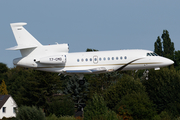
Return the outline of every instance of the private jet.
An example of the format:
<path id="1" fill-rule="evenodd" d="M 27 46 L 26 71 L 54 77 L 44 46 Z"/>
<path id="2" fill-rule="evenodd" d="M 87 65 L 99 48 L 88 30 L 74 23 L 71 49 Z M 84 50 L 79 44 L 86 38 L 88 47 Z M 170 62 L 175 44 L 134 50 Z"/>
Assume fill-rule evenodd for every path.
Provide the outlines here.
<path id="1" fill-rule="evenodd" d="M 76 74 L 80 76 L 80 79 L 82 79 L 84 74 L 95 74 L 111 72 L 120 70 L 132 70 L 149 69 L 153 69 L 158 70 L 162 67 L 168 66 L 173 64 L 174 62 L 167 58 L 158 55 L 152 51 L 146 50 L 135 49 L 129 50 L 119 50 L 107 51 L 85 52 L 81 52 L 69 53 L 69 44 L 61 44 L 47 45 L 43 45 L 32 36 L 23 26 L 28 23 L 12 23 L 10 24 L 18 46 L 6 49 L 9 50 L 20 50 L 22 57 L 16 58 L 12 61 L 14 65 L 19 66 L 30 68 L 43 71 L 54 72 L 71 75 Z"/>

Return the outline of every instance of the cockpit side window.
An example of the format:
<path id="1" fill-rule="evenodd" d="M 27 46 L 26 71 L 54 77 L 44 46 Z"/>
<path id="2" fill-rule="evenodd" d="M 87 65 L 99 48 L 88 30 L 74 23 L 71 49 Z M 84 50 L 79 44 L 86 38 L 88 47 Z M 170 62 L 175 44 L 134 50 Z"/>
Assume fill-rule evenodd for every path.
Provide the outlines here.
<path id="1" fill-rule="evenodd" d="M 155 55 L 153 53 L 149 53 L 153 56 Z"/>
<path id="2" fill-rule="evenodd" d="M 158 54 L 154 53 L 152 53 L 156 56 L 160 56 Z"/>
<path id="3" fill-rule="evenodd" d="M 151 54 L 149 53 L 147 53 L 147 56 L 151 56 Z"/>
<path id="4" fill-rule="evenodd" d="M 160 56 L 155 53 L 147 53 L 147 56 Z"/>

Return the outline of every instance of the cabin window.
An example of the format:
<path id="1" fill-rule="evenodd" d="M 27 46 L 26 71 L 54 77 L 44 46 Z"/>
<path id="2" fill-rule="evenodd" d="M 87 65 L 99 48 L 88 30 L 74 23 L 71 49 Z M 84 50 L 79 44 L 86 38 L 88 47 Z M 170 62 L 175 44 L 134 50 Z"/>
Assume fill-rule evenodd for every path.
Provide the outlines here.
<path id="1" fill-rule="evenodd" d="M 84 60 L 85 59 L 81 59 L 82 63 Z"/>
<path id="2" fill-rule="evenodd" d="M 116 57 L 116 60 L 118 60 L 118 57 Z"/>
<path id="3" fill-rule="evenodd" d="M 99 62 L 100 61 L 103 59 L 99 58 Z"/>
<path id="4" fill-rule="evenodd" d="M 120 59 L 122 60 L 123 59 L 121 55 Z"/>
<path id="5" fill-rule="evenodd" d="M 77 62 L 79 62 L 79 59 L 77 59 Z"/>
<path id="6" fill-rule="evenodd" d="M 92 61 L 92 58 L 90 58 L 90 61 Z"/>
<path id="7" fill-rule="evenodd" d="M 88 61 L 87 57 L 86 60 L 87 61 Z"/>
<path id="8" fill-rule="evenodd" d="M 110 60 L 110 57 L 108 57 L 108 60 Z"/>
<path id="9" fill-rule="evenodd" d="M 114 57 L 112 57 L 112 60 L 114 60 Z"/>
<path id="10" fill-rule="evenodd" d="M 2 112 L 5 113 L 6 113 L 6 107 L 3 107 Z"/>
<path id="11" fill-rule="evenodd" d="M 127 59 L 126 55 L 124 58 L 125 59 Z"/>
<path id="12" fill-rule="evenodd" d="M 104 58 L 104 62 L 106 60 L 105 56 Z"/>

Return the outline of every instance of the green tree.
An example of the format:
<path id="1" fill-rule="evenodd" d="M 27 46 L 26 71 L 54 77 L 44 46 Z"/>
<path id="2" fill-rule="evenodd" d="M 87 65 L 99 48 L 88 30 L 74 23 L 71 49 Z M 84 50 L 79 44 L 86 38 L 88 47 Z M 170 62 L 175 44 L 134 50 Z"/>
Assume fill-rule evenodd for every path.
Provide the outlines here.
<path id="1" fill-rule="evenodd" d="M 84 117 L 87 119 L 92 119 L 94 117 L 99 116 L 103 114 L 106 114 L 107 110 L 108 112 L 108 107 L 107 109 L 106 104 L 103 97 L 102 96 L 97 94 L 96 92 L 92 98 L 92 100 L 89 100 L 87 105 L 84 110 Z"/>
<path id="2" fill-rule="evenodd" d="M 177 69 L 175 70 L 180 70 L 180 51 L 178 50 L 179 51 L 175 51 L 174 62 L 174 67 Z"/>
<path id="3" fill-rule="evenodd" d="M 166 30 L 163 30 L 163 33 L 161 37 L 163 40 L 163 42 L 161 42 L 161 40 L 159 36 L 158 37 L 155 43 L 154 44 L 154 52 L 155 52 L 161 56 L 167 57 L 168 58 L 172 60 L 174 60 L 174 52 L 175 48 L 174 47 L 174 43 L 172 42 L 171 41 L 169 34 L 170 33 Z"/>
<path id="4" fill-rule="evenodd" d="M 156 105 L 158 113 L 161 113 L 162 111 L 168 109 L 166 110 L 171 111 L 172 115 L 173 114 L 175 115 L 173 116 L 180 115 L 180 104 L 179 106 L 180 100 L 180 92 L 179 94 L 180 88 L 180 75 L 179 71 L 174 70 L 176 69 L 170 68 L 172 69 L 165 68 L 161 68 L 161 70 L 159 71 L 150 70 L 149 75 L 149 79 L 147 80 L 143 80 L 143 84 L 146 88 L 147 94 L 148 92 L 149 97 L 153 102 Z M 169 107 L 170 106 L 172 107 Z"/>
<path id="5" fill-rule="evenodd" d="M 49 103 L 52 99 L 54 93 L 55 95 L 61 88 L 61 80 L 60 76 L 57 75 L 57 73 L 44 72 L 35 70 L 18 67 L 16 67 L 7 72 L 7 76 L 8 78 L 7 83 L 6 81 L 8 87 L 7 88 L 9 92 L 9 94 L 11 94 L 14 99 L 19 106 L 24 105 L 32 106 L 30 105 L 32 105 L 40 107 L 45 108 L 48 106 L 48 101 Z"/>
<path id="6" fill-rule="evenodd" d="M 84 104 L 87 98 L 88 89 L 88 85 L 89 85 L 84 77 L 83 80 L 79 80 L 78 76 L 74 75 L 75 76 L 71 76 L 67 82 L 65 86 L 66 86 L 64 90 L 64 94 L 69 95 L 76 105 Z M 85 83 L 80 83 L 83 82 Z"/>
<path id="7" fill-rule="evenodd" d="M 118 79 L 118 81 L 116 83 L 111 85 L 104 93 L 104 98 L 107 103 L 107 106 L 111 109 L 113 109 L 122 98 L 123 97 L 128 94 L 133 93 L 143 93 L 145 92 L 145 88 L 142 84 L 139 79 L 136 79 L 136 80 L 132 77 L 127 75 L 123 75 L 123 77 Z"/>
<path id="8" fill-rule="evenodd" d="M 42 110 L 43 109 L 38 109 L 38 108 L 34 106 L 32 107 L 26 106 L 22 106 L 18 108 L 17 117 L 16 115 L 16 120 L 45 120 L 45 116 Z"/>
<path id="9" fill-rule="evenodd" d="M 110 110 L 109 111 L 107 105 L 106 107 L 106 102 L 105 102 L 103 97 L 102 96 L 97 94 L 98 93 L 95 93 L 92 98 L 93 99 L 89 100 L 87 105 L 84 110 L 84 120 L 100 120 L 98 119 L 103 120 L 118 120 L 118 117 L 115 112 L 114 112 Z"/>
<path id="10" fill-rule="evenodd" d="M 3 95 L 8 95 L 8 93 L 6 85 L 4 80 L 2 80 L 2 82 L 0 86 L 0 94 Z"/>
<path id="11" fill-rule="evenodd" d="M 32 91 L 32 96 L 36 99 L 33 103 L 33 105 L 35 104 L 36 106 L 40 106 L 44 108 L 45 108 L 47 104 L 48 106 L 48 102 L 52 101 L 53 97 L 53 94 L 57 94 L 58 92 L 61 88 L 62 82 L 60 76 L 59 77 L 57 73 L 46 72 L 33 70 L 31 76 L 28 81 L 29 81 L 29 85 L 30 85 L 28 89 L 30 89 L 26 91 L 28 94 L 28 91 Z M 32 77 L 33 76 L 35 77 Z"/>
<path id="12" fill-rule="evenodd" d="M 92 52 L 97 51 L 99 50 L 87 48 L 86 52 L 91 52 L 94 51 Z"/>
<path id="13" fill-rule="evenodd" d="M 6 80 L 7 80 L 7 78 L 6 73 L 7 73 L 9 69 L 6 65 L 7 64 L 1 63 L 0 64 L 0 83 L 2 79 L 3 81 L 3 79 Z"/>
<path id="14" fill-rule="evenodd" d="M 24 99 L 27 99 L 23 97 L 24 92 L 26 88 L 25 87 L 27 80 L 26 82 L 26 77 L 29 75 L 26 69 L 19 67 L 15 67 L 17 68 L 13 68 L 8 71 L 7 74 L 6 73 L 8 79 L 6 79 L 7 88 L 10 95 L 11 95 L 18 105 L 19 106 L 23 105 L 24 103 Z"/>
<path id="15" fill-rule="evenodd" d="M 93 96 L 93 95 L 95 92 L 99 94 L 103 94 L 103 93 L 107 88 L 108 90 L 108 87 L 112 84 L 116 82 L 117 78 L 121 77 L 121 76 L 120 72 L 116 71 L 117 72 L 104 73 L 98 74 L 88 75 L 84 76 L 86 77 L 90 87 L 88 88 L 90 89 L 89 93 L 89 97 Z"/>
<path id="16" fill-rule="evenodd" d="M 163 30 L 163 33 L 161 37 L 163 40 L 163 56 L 164 56 L 173 60 L 174 60 L 174 52 L 175 48 L 174 47 L 174 43 L 172 42 L 171 41 L 169 34 L 170 33 L 166 30 Z"/>
<path id="17" fill-rule="evenodd" d="M 123 97 L 122 97 L 121 101 L 117 104 L 115 108 L 117 113 L 118 113 L 125 118 L 131 118 L 132 116 L 133 120 L 140 120 L 144 119 L 148 120 L 152 120 L 152 119 L 156 113 L 155 112 L 154 106 L 153 105 L 146 93 L 130 93 L 132 94 L 128 94 Z M 126 108 L 127 112 L 124 112 L 124 111 Z M 123 107 L 124 109 L 122 109 L 122 107 L 123 105 L 125 107 Z"/>
<path id="18" fill-rule="evenodd" d="M 155 43 L 154 44 L 154 52 L 161 56 L 163 56 L 162 45 L 162 43 L 160 38 L 159 35 Z"/>
<path id="19" fill-rule="evenodd" d="M 63 98 L 65 99 L 53 101 L 50 103 L 49 104 L 48 110 L 48 114 L 54 114 L 58 117 L 63 116 L 70 116 L 74 115 L 74 110 L 75 112 L 74 107 L 74 102 L 71 100 L 67 98 Z"/>
<path id="20" fill-rule="evenodd" d="M 8 70 L 7 66 L 5 65 L 7 64 L 1 63 L 0 64 L 0 73 L 3 74 L 1 73 L 6 73 Z"/>

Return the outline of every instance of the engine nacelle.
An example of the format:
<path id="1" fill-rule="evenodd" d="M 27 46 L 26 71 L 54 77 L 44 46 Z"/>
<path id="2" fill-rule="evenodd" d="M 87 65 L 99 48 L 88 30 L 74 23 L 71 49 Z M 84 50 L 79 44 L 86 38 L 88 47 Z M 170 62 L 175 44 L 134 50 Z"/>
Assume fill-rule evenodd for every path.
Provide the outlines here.
<path id="1" fill-rule="evenodd" d="M 65 64 L 66 62 L 66 55 L 56 55 L 52 56 L 40 58 L 38 61 L 35 59 L 33 60 L 36 62 L 38 62 L 44 64 Z"/>
<path id="2" fill-rule="evenodd" d="M 60 53 L 58 52 L 68 53 L 69 49 L 69 45 L 67 44 L 57 44 L 53 45 L 44 45 L 43 48 L 45 50 L 46 54 L 51 54 L 52 56 L 52 53 Z"/>

